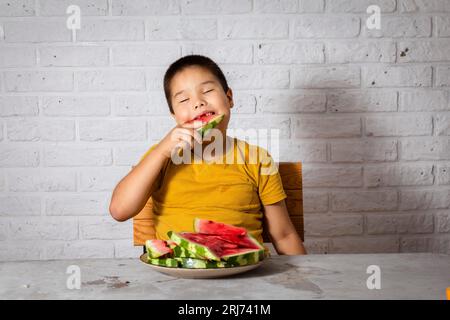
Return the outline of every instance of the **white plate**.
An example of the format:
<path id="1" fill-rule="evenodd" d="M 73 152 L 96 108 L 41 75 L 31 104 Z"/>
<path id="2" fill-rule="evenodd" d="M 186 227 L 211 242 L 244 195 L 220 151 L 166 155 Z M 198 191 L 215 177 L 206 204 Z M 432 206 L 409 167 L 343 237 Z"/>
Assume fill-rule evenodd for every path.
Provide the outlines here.
<path id="1" fill-rule="evenodd" d="M 255 264 L 244 266 L 224 268 L 193 269 L 185 268 L 174 268 L 154 265 L 147 263 L 147 253 L 141 255 L 140 260 L 154 270 L 174 277 L 183 278 L 205 279 L 210 278 L 217 278 L 229 276 L 242 273 L 249 271 L 258 267 L 262 264 L 264 260 L 259 262 Z"/>

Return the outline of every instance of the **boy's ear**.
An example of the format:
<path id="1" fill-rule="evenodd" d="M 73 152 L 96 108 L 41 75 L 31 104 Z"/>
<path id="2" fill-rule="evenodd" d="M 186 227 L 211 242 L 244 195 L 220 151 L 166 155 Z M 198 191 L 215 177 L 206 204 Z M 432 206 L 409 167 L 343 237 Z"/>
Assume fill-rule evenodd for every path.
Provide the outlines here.
<path id="1" fill-rule="evenodd" d="M 234 104 L 233 97 L 233 93 L 231 88 L 228 88 L 226 95 L 228 99 L 228 100 L 230 103 L 230 109 L 233 108 Z"/>

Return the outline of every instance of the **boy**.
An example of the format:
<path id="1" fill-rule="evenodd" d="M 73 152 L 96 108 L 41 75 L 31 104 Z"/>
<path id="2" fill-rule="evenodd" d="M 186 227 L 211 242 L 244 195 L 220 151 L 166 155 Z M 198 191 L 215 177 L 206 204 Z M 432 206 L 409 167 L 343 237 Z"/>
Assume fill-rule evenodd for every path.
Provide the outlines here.
<path id="1" fill-rule="evenodd" d="M 110 205 L 110 214 L 118 221 L 125 221 L 138 214 L 152 195 L 156 237 L 162 239 L 167 239 L 167 232 L 171 230 L 180 231 L 193 231 L 193 219 L 197 217 L 226 223 L 244 227 L 261 242 L 263 211 L 276 253 L 292 255 L 307 253 L 290 219 L 284 201 L 286 197 L 278 172 L 266 175 L 263 161 L 249 161 L 248 157 L 251 146 L 244 141 L 227 137 L 226 132 L 230 117 L 230 111 L 233 106 L 233 96 L 223 73 L 216 63 L 204 56 L 190 55 L 175 61 L 168 69 L 164 77 L 164 89 L 170 112 L 177 124 L 158 144 L 152 146 L 142 158 L 138 165 L 120 181 L 114 190 Z M 215 136 L 214 143 L 222 148 L 210 148 L 209 156 L 206 151 L 213 142 L 204 140 L 195 129 L 201 126 L 203 122 L 197 120 L 203 117 L 213 117 L 223 114 L 223 119 L 214 130 Z M 172 160 L 181 153 L 184 160 L 186 155 L 195 161 L 178 163 Z M 273 162 L 270 156 L 266 155 L 266 160 Z M 230 154 L 233 161 L 229 163 Z M 263 148 L 256 147 L 259 152 Z"/>

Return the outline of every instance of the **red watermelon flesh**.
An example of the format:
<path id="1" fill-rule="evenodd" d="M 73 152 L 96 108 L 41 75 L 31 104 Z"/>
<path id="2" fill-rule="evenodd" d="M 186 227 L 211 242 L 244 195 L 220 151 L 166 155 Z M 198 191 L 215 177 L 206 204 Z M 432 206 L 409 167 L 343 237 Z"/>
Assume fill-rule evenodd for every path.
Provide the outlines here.
<path id="1" fill-rule="evenodd" d="M 201 121 L 202 123 L 206 123 L 213 119 L 216 115 L 216 114 L 212 112 L 207 112 L 209 113 L 205 113 L 196 118 L 189 121 L 186 123 L 192 123 L 196 121 Z"/>
<path id="2" fill-rule="evenodd" d="M 203 219 L 196 218 L 194 221 L 194 226 L 195 232 L 199 233 L 212 235 L 229 236 L 241 236 L 245 237 L 247 234 L 247 230 L 244 228 L 231 225 L 219 222 Z"/>

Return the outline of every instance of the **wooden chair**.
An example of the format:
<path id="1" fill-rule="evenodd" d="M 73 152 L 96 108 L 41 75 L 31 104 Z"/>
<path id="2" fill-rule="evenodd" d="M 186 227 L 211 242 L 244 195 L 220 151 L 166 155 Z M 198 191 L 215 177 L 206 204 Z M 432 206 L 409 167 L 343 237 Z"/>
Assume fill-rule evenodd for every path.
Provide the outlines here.
<path id="1" fill-rule="evenodd" d="M 291 220 L 295 227 L 300 237 L 304 241 L 303 201 L 302 188 L 302 166 L 300 162 L 290 163 L 292 162 L 279 162 L 279 171 L 284 189 L 287 195 L 286 204 Z M 143 246 L 148 239 L 155 239 L 155 234 L 153 218 L 152 203 L 151 196 L 147 203 L 140 213 L 133 218 L 133 238 L 135 246 Z M 263 238 L 264 242 L 271 242 L 270 238 L 267 232 L 267 228 L 263 227 Z"/>

